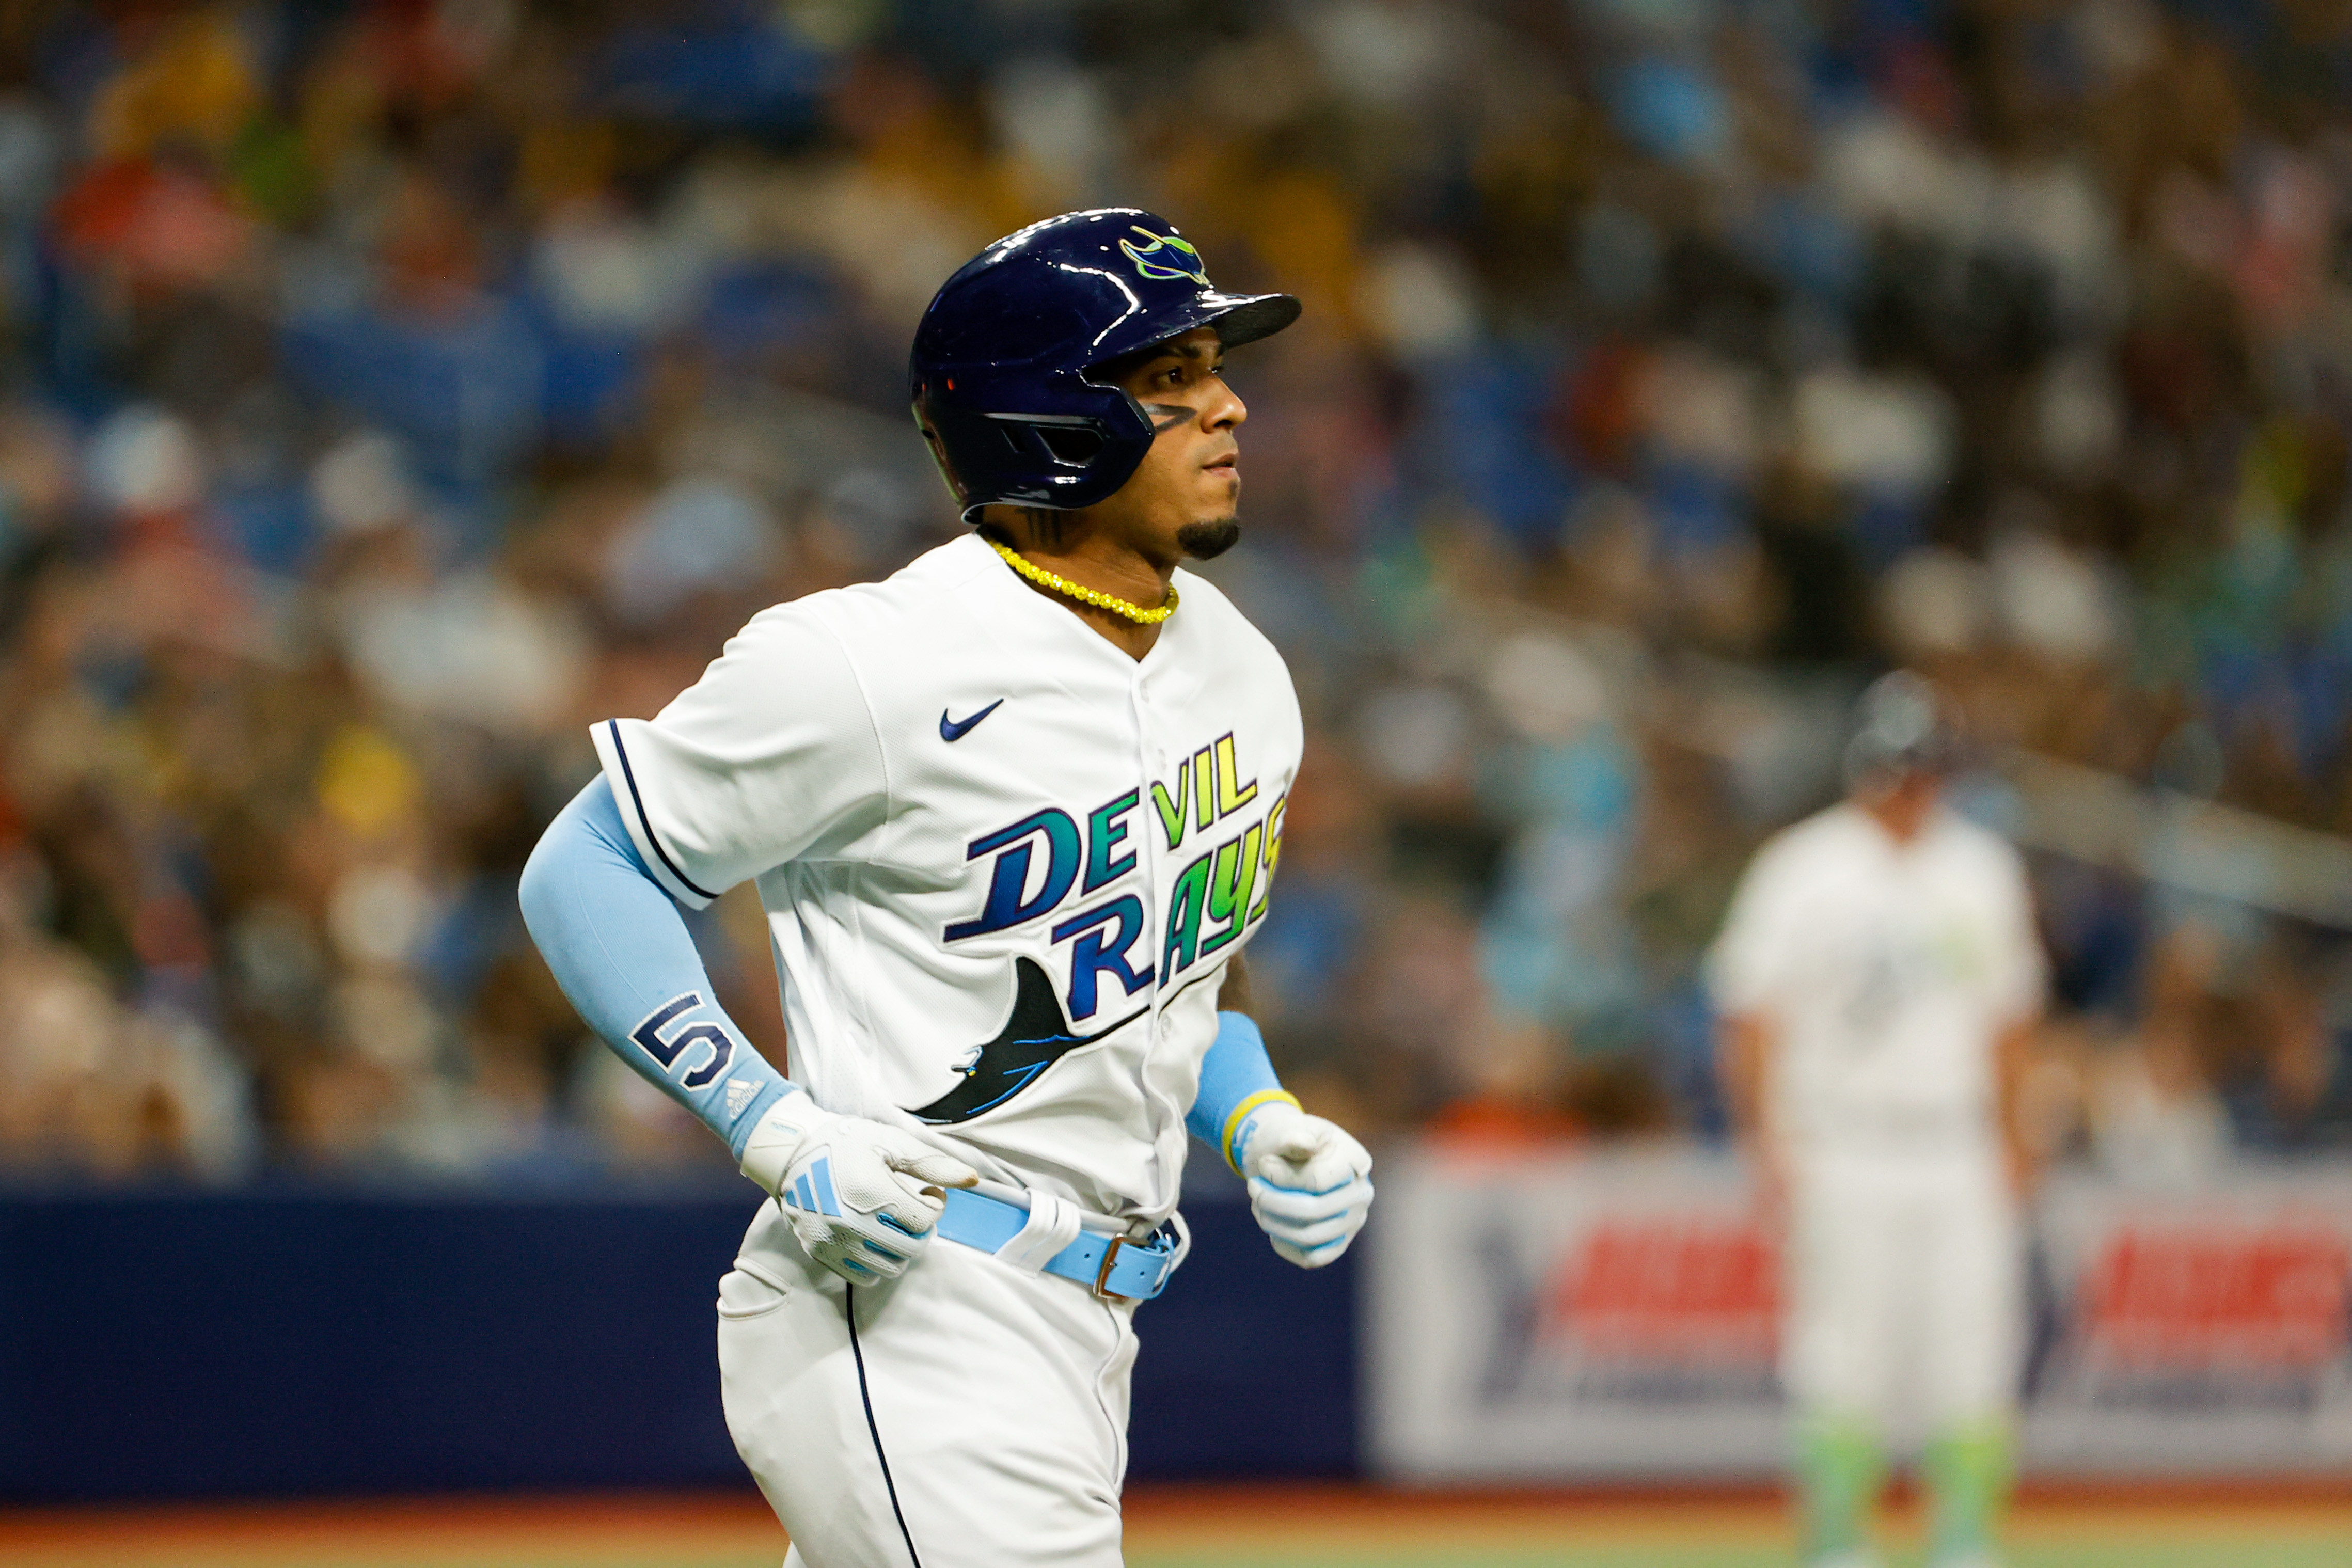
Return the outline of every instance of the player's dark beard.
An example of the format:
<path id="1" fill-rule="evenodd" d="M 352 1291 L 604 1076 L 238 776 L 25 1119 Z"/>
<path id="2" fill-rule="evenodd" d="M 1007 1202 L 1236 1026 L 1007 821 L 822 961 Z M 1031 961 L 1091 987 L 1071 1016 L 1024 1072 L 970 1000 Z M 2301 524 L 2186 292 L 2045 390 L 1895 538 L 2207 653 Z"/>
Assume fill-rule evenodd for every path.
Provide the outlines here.
<path id="1" fill-rule="evenodd" d="M 1186 524 L 1180 528 L 1175 541 L 1185 555 L 1198 560 L 1208 560 L 1224 553 L 1238 542 L 1242 530 L 1238 517 L 1229 517 L 1215 521 Z"/>

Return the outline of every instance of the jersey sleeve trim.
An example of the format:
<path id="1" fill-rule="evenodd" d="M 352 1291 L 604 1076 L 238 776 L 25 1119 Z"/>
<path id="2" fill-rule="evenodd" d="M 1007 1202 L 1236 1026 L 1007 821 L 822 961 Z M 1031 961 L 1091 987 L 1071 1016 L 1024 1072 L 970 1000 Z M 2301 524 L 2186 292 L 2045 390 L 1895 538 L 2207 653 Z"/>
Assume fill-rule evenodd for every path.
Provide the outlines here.
<path id="1" fill-rule="evenodd" d="M 652 826 L 615 719 L 592 727 L 592 738 L 616 800 L 625 800 L 630 809 L 621 813 L 625 826 L 654 877 L 673 898 L 693 909 L 705 908 L 719 895 L 699 886 L 686 876 L 660 841 Z"/>

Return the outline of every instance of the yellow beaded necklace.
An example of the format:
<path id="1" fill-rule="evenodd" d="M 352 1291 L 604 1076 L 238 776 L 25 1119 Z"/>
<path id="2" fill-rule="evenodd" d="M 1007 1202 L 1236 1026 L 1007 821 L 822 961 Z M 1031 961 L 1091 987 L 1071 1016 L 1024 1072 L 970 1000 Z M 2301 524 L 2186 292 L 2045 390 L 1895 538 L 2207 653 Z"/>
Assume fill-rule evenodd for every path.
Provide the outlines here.
<path id="1" fill-rule="evenodd" d="M 1151 625 L 1164 622 L 1174 612 L 1181 600 L 1171 585 L 1162 604 L 1150 609 L 1076 583 L 1034 563 L 995 538 L 986 540 L 1017 574 L 1034 583 L 1093 607 L 1102 609 L 1141 624 Z"/>

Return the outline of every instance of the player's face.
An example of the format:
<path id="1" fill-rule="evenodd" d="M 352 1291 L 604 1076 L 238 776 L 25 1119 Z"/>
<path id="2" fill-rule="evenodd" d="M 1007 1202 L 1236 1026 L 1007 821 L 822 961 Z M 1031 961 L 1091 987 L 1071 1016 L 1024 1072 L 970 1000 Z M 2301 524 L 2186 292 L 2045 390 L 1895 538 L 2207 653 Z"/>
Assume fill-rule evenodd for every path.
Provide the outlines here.
<path id="1" fill-rule="evenodd" d="M 1906 770 L 1879 776 L 1855 788 L 1854 799 L 1879 820 L 1898 841 L 1907 841 L 1924 829 L 1927 817 L 1941 798 L 1944 781 L 1939 774 L 1923 770 Z"/>
<path id="2" fill-rule="evenodd" d="M 1118 383 L 1135 398 L 1153 423 L 1157 437 L 1136 472 L 1114 497 L 1092 510 L 1098 522 L 1120 533 L 1146 559 L 1171 563 L 1179 554 L 1205 559 L 1229 549 L 1240 534 L 1237 508 L 1241 485 L 1236 433 L 1248 415 L 1244 405 L 1223 379 L 1223 348 L 1213 329 L 1201 328 L 1169 341 L 1155 357 L 1130 371 Z"/>

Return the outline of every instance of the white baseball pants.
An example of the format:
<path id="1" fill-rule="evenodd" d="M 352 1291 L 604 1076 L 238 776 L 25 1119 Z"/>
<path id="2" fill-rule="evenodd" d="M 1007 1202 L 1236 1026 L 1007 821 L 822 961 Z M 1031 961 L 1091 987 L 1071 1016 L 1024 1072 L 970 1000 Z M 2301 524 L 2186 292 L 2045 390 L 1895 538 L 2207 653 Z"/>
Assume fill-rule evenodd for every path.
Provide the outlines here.
<path id="1" fill-rule="evenodd" d="M 1798 1408 L 1890 1422 L 1908 1409 L 1931 1431 L 2007 1413 L 2014 1404 L 2022 1346 L 2022 1250 L 2019 1221 L 1997 1161 L 1989 1155 L 1906 1156 L 1820 1154 L 1798 1161 L 1790 1197 L 1790 1229 L 1784 1264 L 1783 1378 Z"/>
<path id="2" fill-rule="evenodd" d="M 1129 1304 L 1107 1302 L 1069 1280 L 1024 1270 L 992 1255 L 937 1238 L 898 1281 L 856 1288 L 808 1260 L 772 1204 L 763 1208 L 719 1291 L 718 1338 L 725 1415 L 737 1448 L 793 1540 L 785 1568 L 1118 1568 L 1129 1381 L 1137 1346 Z"/>

